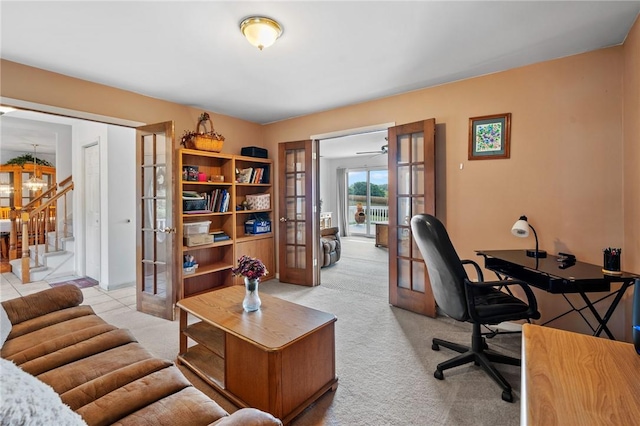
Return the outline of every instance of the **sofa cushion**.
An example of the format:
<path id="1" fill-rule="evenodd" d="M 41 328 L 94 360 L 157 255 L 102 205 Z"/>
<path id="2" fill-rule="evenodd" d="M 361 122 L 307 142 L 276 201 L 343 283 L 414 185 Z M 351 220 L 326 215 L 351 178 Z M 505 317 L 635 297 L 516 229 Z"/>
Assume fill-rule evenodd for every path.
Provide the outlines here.
<path id="1" fill-rule="evenodd" d="M 174 365 L 150 374 L 123 386 L 76 410 L 90 425 L 109 425 L 143 408 L 153 404 L 192 385 Z"/>
<path id="2" fill-rule="evenodd" d="M 93 327 L 89 327 L 71 334 L 64 335 L 50 340 L 46 340 L 33 346 L 10 355 L 7 353 L 5 357 L 20 365 L 30 361 L 57 351 L 74 345 L 103 333 L 117 328 L 108 324 L 101 324 Z"/>
<path id="3" fill-rule="evenodd" d="M 81 416 L 74 412 L 62 402 L 60 398 L 51 387 L 43 383 L 33 376 L 23 371 L 11 361 L 0 359 L 0 386 L 2 393 L 0 415 L 3 425 L 54 425 L 67 426 L 86 425 Z"/>
<path id="4" fill-rule="evenodd" d="M 166 368 L 172 365 L 170 361 L 157 358 L 151 358 L 139 361 L 114 370 L 79 385 L 61 394 L 62 401 L 67 404 L 74 410 L 86 405 L 125 385 L 141 378 L 147 375 Z"/>
<path id="5" fill-rule="evenodd" d="M 2 302 L 2 304 L 6 310 L 11 323 L 15 326 L 24 321 L 42 316 L 46 314 L 79 305 L 83 300 L 83 293 L 79 288 L 72 284 L 68 284 L 44 291 L 40 292 L 34 297 L 22 297 Z"/>
<path id="6" fill-rule="evenodd" d="M 21 322 L 17 324 L 13 324 L 10 336 L 10 338 L 15 338 L 32 332 L 49 326 L 75 318 L 84 316 L 95 315 L 93 309 L 89 306 L 77 306 L 53 312 Z"/>
<path id="7" fill-rule="evenodd" d="M 2 347 L 7 339 L 11 331 L 12 325 L 3 306 L 0 304 L 0 347 Z"/>
<path id="8" fill-rule="evenodd" d="M 96 315 L 84 315 L 79 317 L 53 324 L 19 336 L 15 338 L 13 333 L 9 335 L 9 338 L 3 347 L 1 353 L 2 357 L 8 359 L 22 351 L 26 350 L 44 342 L 56 339 L 63 336 L 69 335 L 87 328 L 105 324 L 107 323 Z"/>
<path id="9" fill-rule="evenodd" d="M 113 329 L 84 340 L 65 346 L 58 350 L 43 355 L 21 364 L 21 368 L 33 375 L 39 375 L 61 367 L 69 365 L 77 361 L 83 361 L 94 355 L 102 354 L 104 352 L 120 346 L 135 342 L 134 338 L 128 330 L 122 329 Z M 51 341 L 39 346 L 47 346 L 54 347 L 55 342 L 69 343 L 80 332 L 76 332 L 71 336 L 62 336 L 51 343 Z M 91 329 L 103 328 L 98 326 Z"/>
<path id="10" fill-rule="evenodd" d="M 144 407 L 113 424 L 119 426 L 155 426 L 168 424 L 167 419 L 169 417 L 172 426 L 182 425 L 186 426 L 211 424 L 221 418 L 229 418 L 228 413 L 215 402 L 194 387 L 190 386 L 159 400 L 153 404 Z M 252 418 L 251 421 L 236 423 L 243 426 L 250 425 L 255 426 L 259 424 Z M 267 413 L 263 413 L 272 419 L 272 423 L 264 423 L 272 426 L 280 423 Z M 179 410 L 179 417 L 174 414 Z"/>
<path id="11" fill-rule="evenodd" d="M 39 379 L 53 387 L 56 392 L 62 394 L 87 382 L 103 376 L 112 371 L 120 369 L 126 366 L 147 359 L 154 357 L 138 343 L 133 342 L 125 345 L 122 345 L 73 362 L 43 373 L 38 376 Z"/>

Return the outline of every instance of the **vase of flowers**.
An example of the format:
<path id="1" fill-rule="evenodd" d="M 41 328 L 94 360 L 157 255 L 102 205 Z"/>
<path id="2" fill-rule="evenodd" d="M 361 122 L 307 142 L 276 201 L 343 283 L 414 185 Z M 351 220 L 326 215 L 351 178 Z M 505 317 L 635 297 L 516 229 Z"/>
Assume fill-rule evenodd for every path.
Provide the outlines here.
<path id="1" fill-rule="evenodd" d="M 245 296 L 243 302 L 243 309 L 247 312 L 257 311 L 261 307 L 261 302 L 258 291 L 258 286 L 260 278 L 268 273 L 267 269 L 261 260 L 244 255 L 238 259 L 238 267 L 232 269 L 233 276 L 243 276 L 245 284 Z"/>

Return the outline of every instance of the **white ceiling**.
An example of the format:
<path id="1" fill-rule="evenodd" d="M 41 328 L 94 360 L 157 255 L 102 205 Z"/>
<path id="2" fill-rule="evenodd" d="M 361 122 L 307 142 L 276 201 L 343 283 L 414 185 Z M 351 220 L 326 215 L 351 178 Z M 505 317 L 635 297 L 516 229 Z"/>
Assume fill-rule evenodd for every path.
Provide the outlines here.
<path id="1" fill-rule="evenodd" d="M 5 59 L 158 98 L 260 123 L 267 123 L 543 61 L 621 44 L 640 11 L 640 1 L 512 1 L 508 2 L 486 1 L 408 1 L 265 1 L 261 2 L 183 1 L 70 1 L 3 1 L 1 5 L 0 30 L 0 56 Z M 284 26 L 284 34 L 275 44 L 261 52 L 249 44 L 240 33 L 239 24 L 246 16 L 261 14 L 274 18 Z M 365 148 L 334 142 L 339 148 L 354 146 L 354 151 L 378 149 L 382 144 L 376 138 Z M 321 154 L 330 156 L 329 145 L 321 145 Z"/>
<path id="2" fill-rule="evenodd" d="M 405 2 L 383 1 L 265 1 L 261 2 L 183 1 L 79 1 L 63 2 L 1 1 L 1 56 L 5 59 L 175 102 L 260 123 L 267 123 L 560 57 L 571 55 L 622 43 L 640 10 L 640 1 L 573 1 L 563 2 L 517 1 L 505 2 L 415 1 Z M 245 17 L 259 14 L 274 18 L 284 26 L 284 34 L 274 45 L 261 52 L 249 44 L 240 33 L 239 24 Z"/>

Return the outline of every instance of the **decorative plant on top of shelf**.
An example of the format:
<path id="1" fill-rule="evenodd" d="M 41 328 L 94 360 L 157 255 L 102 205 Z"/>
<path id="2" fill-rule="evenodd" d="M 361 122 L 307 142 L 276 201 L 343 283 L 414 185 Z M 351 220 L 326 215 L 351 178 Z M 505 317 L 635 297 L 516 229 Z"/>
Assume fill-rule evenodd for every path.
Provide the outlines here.
<path id="1" fill-rule="evenodd" d="M 25 164 L 34 164 L 34 159 L 33 154 L 27 153 L 20 156 L 14 158 L 6 162 L 5 165 L 19 165 L 23 168 Z M 36 164 L 43 166 L 54 167 L 51 163 L 43 159 L 36 158 Z"/>
<path id="2" fill-rule="evenodd" d="M 192 149 L 197 149 L 209 151 L 220 152 L 225 138 L 222 134 L 215 132 L 212 122 L 208 113 L 204 112 L 199 116 L 196 131 L 191 131 L 185 130 L 180 143 L 187 148 Z M 210 131 L 207 131 L 207 123 L 210 123 Z M 204 131 L 200 131 L 201 126 L 203 127 Z"/>

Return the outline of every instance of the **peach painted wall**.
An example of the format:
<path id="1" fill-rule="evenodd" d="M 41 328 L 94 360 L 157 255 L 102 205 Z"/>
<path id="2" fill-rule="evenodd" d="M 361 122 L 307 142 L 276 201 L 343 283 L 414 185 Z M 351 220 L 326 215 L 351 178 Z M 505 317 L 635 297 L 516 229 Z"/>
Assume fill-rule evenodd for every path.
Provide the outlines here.
<path id="1" fill-rule="evenodd" d="M 623 252 L 623 260 L 625 268 L 640 273 L 640 137 L 640 18 L 638 18 L 634 26 L 628 35 L 624 45 L 625 58 L 624 65 L 624 107 L 623 125 L 624 142 L 623 146 L 624 160 L 624 206 L 625 252 Z"/>
<path id="2" fill-rule="evenodd" d="M 533 237 L 525 240 L 513 237 L 509 229 L 521 214 L 526 214 L 538 232 L 541 247 L 552 253 L 572 252 L 581 260 L 598 264 L 602 263 L 602 248 L 609 246 L 624 247 L 625 238 L 623 200 L 623 91 L 624 49 L 619 46 L 426 89 L 267 125 L 265 135 L 268 148 L 275 153 L 279 142 L 307 139 L 312 135 L 390 122 L 401 124 L 434 117 L 437 124 L 437 214 L 443 220 L 461 257 L 478 259 L 473 251 L 478 249 L 523 248 L 534 246 Z M 511 159 L 468 161 L 468 122 L 471 117 L 506 112 L 512 112 Z M 550 318 L 565 310 L 566 304 L 561 297 L 537 292 L 543 318 Z M 571 315 L 553 324 L 558 327 L 588 332 L 587 327 Z M 625 311 L 621 309 L 611 323 L 618 337 L 624 335 Z M 638 126 L 638 114 L 627 119 Z M 640 266 L 635 262 L 635 272 L 640 272 Z M 624 266 L 633 266 L 628 260 Z"/>
<path id="3" fill-rule="evenodd" d="M 179 139 L 185 130 L 195 130 L 197 119 L 203 110 L 161 100 L 106 86 L 31 67 L 5 60 L 0 61 L 0 93 L 2 97 L 10 98 L 79 111 L 86 112 L 151 124 L 166 121 L 174 120 L 176 139 L 179 148 Z M 224 135 L 226 139 L 222 153 L 239 154 L 242 146 L 251 145 L 262 146 L 262 126 L 241 119 L 213 113 L 209 111 L 216 131 Z"/>
<path id="4" fill-rule="evenodd" d="M 624 190 L 623 195 L 624 217 L 624 238 L 622 262 L 625 270 L 640 272 L 640 132 L 640 16 L 624 42 L 624 59 L 623 82 L 624 91 L 623 108 L 623 132 Z M 631 317 L 629 313 L 625 328 L 627 341 L 631 341 Z M 626 311 L 632 313 L 632 299 L 630 293 L 624 300 Z"/>

